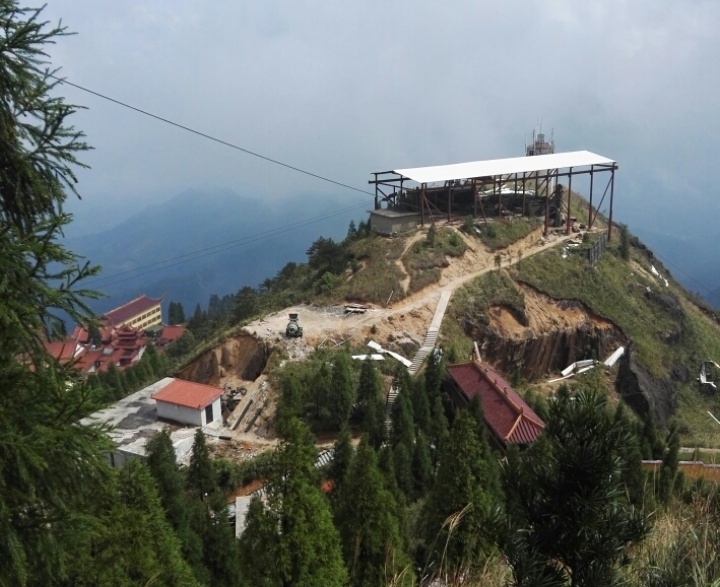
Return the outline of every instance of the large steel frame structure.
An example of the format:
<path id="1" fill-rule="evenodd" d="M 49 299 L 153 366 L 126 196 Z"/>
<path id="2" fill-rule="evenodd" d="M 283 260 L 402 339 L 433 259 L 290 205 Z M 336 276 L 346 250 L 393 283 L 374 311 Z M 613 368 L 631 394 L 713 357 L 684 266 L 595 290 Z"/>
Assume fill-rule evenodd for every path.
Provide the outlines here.
<path id="1" fill-rule="evenodd" d="M 375 177 L 368 182 L 375 185 L 375 209 L 380 209 L 384 201 L 389 208 L 419 210 L 423 226 L 427 217 L 433 218 L 433 209 L 441 216 L 447 214 L 447 220 L 451 219 L 453 208 L 454 196 L 471 191 L 473 203 L 473 217 L 478 218 L 478 203 L 486 220 L 484 198 L 498 199 L 495 207 L 499 215 L 503 210 L 503 195 L 510 193 L 523 195 L 522 211 L 525 215 L 525 199 L 528 193 L 544 198 L 545 215 L 544 224 L 544 235 L 548 234 L 551 192 L 559 179 L 566 177 L 568 183 L 566 233 L 571 231 L 571 213 L 572 177 L 589 174 L 590 183 L 587 227 L 591 229 L 609 190 L 608 240 L 611 236 L 614 195 L 615 173 L 619 167 L 615 161 L 587 151 L 572 152 L 482 161 L 458 164 L 386 171 L 371 173 Z M 595 174 L 608 171 L 610 175 L 600 201 L 593 214 L 594 180 Z M 525 189 L 529 182 L 534 186 L 534 190 Z"/>

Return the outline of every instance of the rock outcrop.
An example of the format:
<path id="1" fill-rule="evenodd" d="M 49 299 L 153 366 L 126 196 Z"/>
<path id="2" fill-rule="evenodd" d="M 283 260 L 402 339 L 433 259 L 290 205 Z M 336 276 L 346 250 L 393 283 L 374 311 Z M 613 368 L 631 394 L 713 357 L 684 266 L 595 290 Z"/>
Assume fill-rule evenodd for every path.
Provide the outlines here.
<path id="1" fill-rule="evenodd" d="M 631 346 L 620 360 L 616 383 L 616 389 L 628 404 L 638 413 L 644 415 L 650 412 L 656 424 L 663 426 L 675 410 L 677 400 L 674 385 L 670 379 L 654 377 L 634 360 Z"/>

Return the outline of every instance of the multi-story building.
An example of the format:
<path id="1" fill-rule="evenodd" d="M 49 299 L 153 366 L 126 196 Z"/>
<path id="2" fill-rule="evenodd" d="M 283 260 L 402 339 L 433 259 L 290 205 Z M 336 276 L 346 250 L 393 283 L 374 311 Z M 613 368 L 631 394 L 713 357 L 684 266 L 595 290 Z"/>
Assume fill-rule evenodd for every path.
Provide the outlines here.
<path id="1" fill-rule="evenodd" d="M 151 326 L 162 324 L 162 319 L 161 304 L 164 298 L 152 298 L 143 294 L 121 306 L 107 312 L 101 316 L 101 320 L 110 326 L 117 328 L 124 326 L 130 326 L 142 330 Z"/>

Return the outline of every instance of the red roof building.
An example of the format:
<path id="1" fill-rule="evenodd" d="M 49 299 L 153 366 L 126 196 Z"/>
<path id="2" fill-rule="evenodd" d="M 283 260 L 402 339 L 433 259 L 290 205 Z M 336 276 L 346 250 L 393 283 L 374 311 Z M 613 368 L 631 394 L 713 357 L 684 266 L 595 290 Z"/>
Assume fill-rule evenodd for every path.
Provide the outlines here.
<path id="1" fill-rule="evenodd" d="M 150 396 L 155 400 L 158 417 L 164 419 L 191 425 L 203 426 L 221 418 L 221 402 L 222 388 L 174 378 L 170 383 Z"/>
<path id="2" fill-rule="evenodd" d="M 545 424 L 515 390 L 491 367 L 485 363 L 471 362 L 446 366 L 450 378 L 449 393 L 455 403 L 462 407 L 467 407 L 475 396 L 479 397 L 487 425 L 497 446 L 503 448 L 510 444 L 526 445 L 534 442 L 544 429 Z"/>
<path id="3" fill-rule="evenodd" d="M 127 325 L 142 329 L 162 323 L 161 304 L 164 298 L 152 298 L 143 294 L 131 301 L 102 315 L 101 320 L 111 326 L 117 327 Z"/>

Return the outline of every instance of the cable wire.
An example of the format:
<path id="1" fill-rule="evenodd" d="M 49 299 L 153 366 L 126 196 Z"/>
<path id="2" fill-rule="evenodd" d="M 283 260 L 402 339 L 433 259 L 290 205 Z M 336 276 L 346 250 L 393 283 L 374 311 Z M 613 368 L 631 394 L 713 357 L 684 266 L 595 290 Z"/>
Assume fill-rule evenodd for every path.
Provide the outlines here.
<path id="1" fill-rule="evenodd" d="M 361 193 L 374 196 L 374 193 L 343 183 L 280 161 L 245 148 L 171 120 L 152 113 L 126 103 L 67 80 L 48 73 L 48 77 L 56 80 L 61 83 L 75 88 L 137 112 L 196 135 L 244 153 L 305 175 L 319 179 L 323 181 Z"/>

